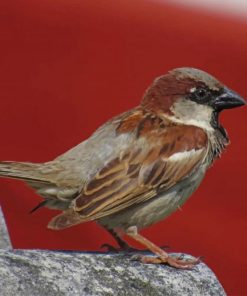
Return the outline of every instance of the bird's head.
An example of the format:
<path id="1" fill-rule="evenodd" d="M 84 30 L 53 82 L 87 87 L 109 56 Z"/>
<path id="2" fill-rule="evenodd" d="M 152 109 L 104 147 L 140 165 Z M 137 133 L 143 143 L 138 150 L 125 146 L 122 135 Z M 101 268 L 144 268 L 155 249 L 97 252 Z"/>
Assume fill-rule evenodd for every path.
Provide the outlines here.
<path id="1" fill-rule="evenodd" d="M 142 106 L 154 112 L 164 114 L 172 117 L 176 120 L 185 123 L 195 124 L 206 128 L 210 128 L 214 120 L 218 118 L 219 112 L 223 110 L 238 107 L 246 104 L 245 100 L 235 92 L 228 88 L 215 78 L 204 71 L 192 68 L 177 68 L 154 80 L 153 84 L 148 88 L 142 101 Z"/>

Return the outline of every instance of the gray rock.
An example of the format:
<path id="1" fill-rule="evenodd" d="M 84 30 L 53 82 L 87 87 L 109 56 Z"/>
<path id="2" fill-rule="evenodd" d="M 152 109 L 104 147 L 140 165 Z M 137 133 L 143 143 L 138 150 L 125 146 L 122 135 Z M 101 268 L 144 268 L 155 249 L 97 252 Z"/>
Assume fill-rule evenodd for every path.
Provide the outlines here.
<path id="1" fill-rule="evenodd" d="M 12 247 L 10 239 L 8 234 L 7 227 L 5 222 L 3 213 L 1 207 L 0 208 L 0 249 L 12 249 Z"/>
<path id="2" fill-rule="evenodd" d="M 108 254 L 90 253 L 29 250 L 0 250 L 0 295 L 3 296 L 69 296 L 95 296 L 108 295 L 131 296 L 141 296 L 145 295 L 150 296 L 158 295 L 177 296 L 201 296 L 221 296 L 226 295 L 222 287 L 213 273 L 205 264 L 201 263 L 192 270 L 179 270 L 163 265 L 145 265 L 137 261 L 131 260 L 131 255 L 127 254 Z"/>

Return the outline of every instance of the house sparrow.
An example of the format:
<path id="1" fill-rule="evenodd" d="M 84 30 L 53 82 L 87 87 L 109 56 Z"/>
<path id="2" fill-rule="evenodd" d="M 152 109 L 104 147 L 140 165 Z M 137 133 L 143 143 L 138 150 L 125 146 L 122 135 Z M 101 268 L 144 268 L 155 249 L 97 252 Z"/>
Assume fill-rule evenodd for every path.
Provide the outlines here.
<path id="1" fill-rule="evenodd" d="M 107 229 L 114 237 L 122 249 L 128 249 L 128 244 L 120 237 L 124 234 L 135 239 L 157 256 L 142 256 L 141 261 L 145 263 L 165 263 L 177 268 L 191 268 L 197 263 L 197 259 L 186 261 L 171 256 L 138 233 L 140 229 L 151 225 L 165 218 L 180 207 L 198 187 L 204 177 L 207 170 L 220 155 L 229 142 L 226 130 L 219 124 L 218 115 L 222 110 L 237 107 L 245 104 L 244 99 L 207 73 L 193 68 L 177 68 L 162 76 L 155 79 L 145 93 L 139 106 L 108 121 L 92 134 L 92 136 L 75 147 L 51 161 L 44 163 L 0 162 L 0 175 L 4 177 L 15 178 L 23 180 L 38 192 L 45 200 L 32 211 L 42 206 L 63 211 L 60 215 L 53 218 L 48 225 L 49 229 L 60 230 L 81 223 L 94 220 Z"/>

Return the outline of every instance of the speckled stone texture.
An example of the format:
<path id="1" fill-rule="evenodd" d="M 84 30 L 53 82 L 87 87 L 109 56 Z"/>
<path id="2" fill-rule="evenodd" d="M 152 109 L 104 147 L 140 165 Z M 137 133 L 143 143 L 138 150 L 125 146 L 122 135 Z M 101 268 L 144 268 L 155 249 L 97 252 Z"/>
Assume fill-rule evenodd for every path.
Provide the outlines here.
<path id="1" fill-rule="evenodd" d="M 101 296 L 105 295 L 124 296 L 154 296 L 158 295 L 167 296 L 224 296 L 226 295 L 222 287 L 213 273 L 205 264 L 201 263 L 192 270 L 179 270 L 163 265 L 145 265 L 137 261 L 133 261 L 133 254 L 109 254 L 89 253 L 36 250 L 11 250 L 11 246 L 3 216 L 0 212 L 0 296 Z"/>
<path id="2" fill-rule="evenodd" d="M 0 208 L 0 249 L 12 249 L 11 241 L 10 240 L 8 233 L 7 228 L 3 214 L 1 207 Z"/>
<path id="3" fill-rule="evenodd" d="M 220 296 L 226 295 L 222 287 L 213 273 L 205 264 L 200 264 L 192 270 L 177 270 L 168 266 L 162 265 L 145 265 L 139 262 L 131 260 L 131 255 L 123 254 L 106 254 L 70 252 L 63 252 L 32 250 L 0 250 L 0 295 L 3 296 L 69 296 L 123 295 L 128 296 L 141 296 L 145 295 L 150 296 L 158 295 L 177 296 L 201 296 Z"/>

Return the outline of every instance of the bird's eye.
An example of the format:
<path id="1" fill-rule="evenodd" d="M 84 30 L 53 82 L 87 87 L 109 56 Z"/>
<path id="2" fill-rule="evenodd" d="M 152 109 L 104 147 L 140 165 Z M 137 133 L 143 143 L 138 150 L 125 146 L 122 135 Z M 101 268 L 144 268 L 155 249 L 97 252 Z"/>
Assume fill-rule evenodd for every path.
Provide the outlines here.
<path id="1" fill-rule="evenodd" d="M 205 103 L 209 101 L 212 94 L 211 93 L 207 88 L 203 87 L 196 87 L 198 88 L 193 88 L 190 90 L 190 94 L 189 97 L 192 101 L 196 101 L 196 102 L 204 104 Z"/>
<path id="2" fill-rule="evenodd" d="M 207 97 L 207 91 L 205 89 L 201 88 L 196 91 L 196 96 L 200 99 L 205 99 L 203 98 Z"/>

